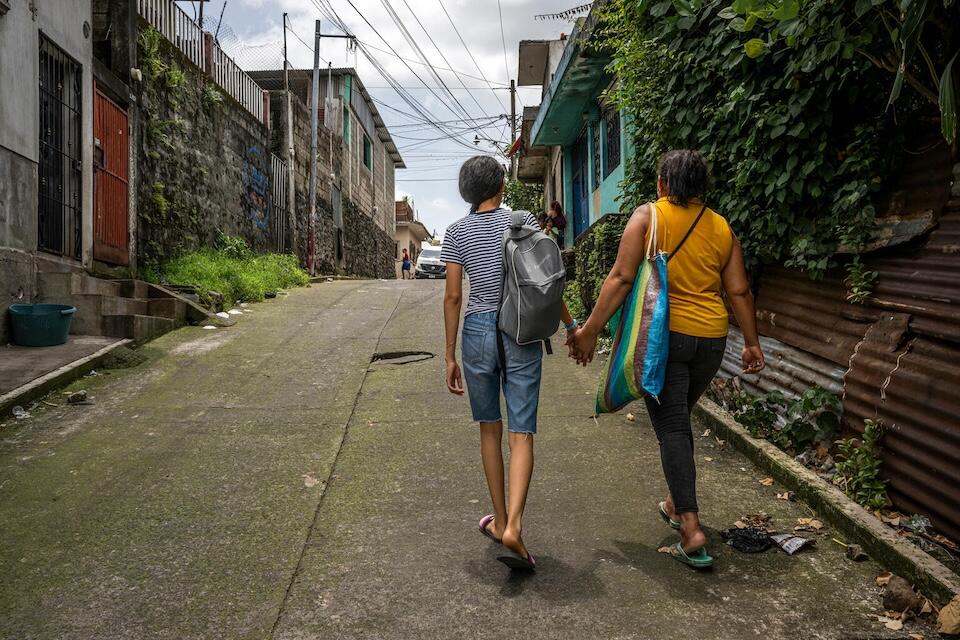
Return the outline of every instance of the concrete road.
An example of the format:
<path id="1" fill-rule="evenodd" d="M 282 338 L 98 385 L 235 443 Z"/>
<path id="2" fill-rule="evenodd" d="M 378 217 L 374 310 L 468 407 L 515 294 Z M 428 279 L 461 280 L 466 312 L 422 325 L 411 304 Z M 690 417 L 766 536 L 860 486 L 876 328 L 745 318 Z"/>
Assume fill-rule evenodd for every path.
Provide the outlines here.
<path id="1" fill-rule="evenodd" d="M 591 419 L 598 367 L 577 368 L 561 354 L 546 358 L 536 468 L 524 531 L 527 544 L 540 560 L 536 576 L 514 576 L 494 559 L 498 548 L 476 531 L 476 522 L 489 508 L 479 462 L 477 428 L 471 424 L 466 400 L 449 395 L 443 386 L 442 282 L 351 282 L 317 284 L 276 301 L 252 306 L 234 328 L 184 328 L 143 348 L 149 360 L 133 368 L 117 369 L 77 382 L 93 396 L 93 405 L 36 408 L 31 418 L 0 425 L 0 631 L 1 638 L 351 638 L 668 638 L 672 639 L 896 637 L 875 620 L 882 607 L 873 581 L 881 567 L 847 561 L 829 535 L 819 536 L 817 549 L 791 557 L 775 551 L 747 556 L 721 544 L 719 533 L 742 515 L 765 510 L 776 526 L 789 530 L 810 511 L 803 505 L 776 499 L 778 488 L 759 485 L 762 476 L 742 456 L 697 433 L 701 504 L 717 565 L 711 573 L 697 573 L 656 551 L 677 538 L 658 518 L 655 507 L 664 490 L 656 442 L 641 406 L 633 423 L 618 415 Z M 438 357 L 401 365 L 370 361 L 375 352 L 428 351 Z"/>

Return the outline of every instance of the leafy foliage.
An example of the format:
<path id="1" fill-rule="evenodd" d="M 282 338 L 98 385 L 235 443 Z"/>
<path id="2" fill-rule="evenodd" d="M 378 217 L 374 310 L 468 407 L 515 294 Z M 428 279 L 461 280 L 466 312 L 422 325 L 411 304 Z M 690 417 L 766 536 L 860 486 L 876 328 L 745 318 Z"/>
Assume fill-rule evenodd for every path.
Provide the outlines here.
<path id="1" fill-rule="evenodd" d="M 840 401 L 836 396 L 821 388 L 815 386 L 808 389 L 797 399 L 792 401 L 777 390 L 758 396 L 743 394 L 736 401 L 735 418 L 755 437 L 767 439 L 779 448 L 792 453 L 797 453 L 812 445 L 827 443 L 839 431 Z"/>
<path id="2" fill-rule="evenodd" d="M 861 262 L 858 255 L 847 266 L 847 276 L 845 280 L 845 284 L 848 292 L 846 298 L 850 302 L 856 304 L 863 304 L 869 297 L 872 293 L 874 285 L 879 275 L 877 271 L 868 270 L 865 265 Z"/>
<path id="3" fill-rule="evenodd" d="M 895 168 L 902 142 L 886 105 L 890 75 L 868 59 L 889 48 L 889 35 L 879 14 L 857 20 L 852 3 L 823 0 L 763 2 L 712 0 L 612 0 L 604 9 L 602 37 L 593 39 L 609 48 L 618 85 L 611 96 L 632 118 L 637 153 L 626 169 L 621 207 L 626 211 L 654 196 L 657 157 L 670 148 L 698 148 L 708 156 L 717 186 L 707 198 L 732 223 L 751 263 L 777 263 L 800 268 L 817 278 L 830 266 L 837 245 L 862 248 L 872 237 L 876 212 L 872 199 Z M 908 121 L 923 110 L 916 99 L 898 105 L 898 122 Z M 750 7 L 769 4 L 770 9 L 746 11 Z"/>
<path id="4" fill-rule="evenodd" d="M 886 481 L 880 477 L 881 462 L 880 457 L 882 429 L 881 423 L 866 419 L 862 438 L 859 442 L 854 438 L 837 441 L 838 459 L 836 465 L 838 473 L 833 482 L 839 486 L 856 502 L 870 509 L 881 509 L 887 506 Z"/>
<path id="5" fill-rule="evenodd" d="M 510 180 L 508 179 L 505 186 L 503 203 L 515 210 L 522 210 L 531 212 L 535 215 L 539 215 L 544 210 L 543 197 L 543 186 L 540 184 L 530 184 L 524 183 L 518 180 Z"/>
<path id="6" fill-rule="evenodd" d="M 581 297 L 580 286 L 577 280 L 567 282 L 563 295 L 563 299 L 566 304 L 568 310 L 573 318 L 582 322 L 587 317 L 587 313 Z"/>
<path id="7" fill-rule="evenodd" d="M 603 217 L 578 238 L 575 254 L 576 280 L 581 300 L 586 312 L 591 311 L 604 281 L 615 261 L 623 231 L 629 218 L 624 215 L 608 215 Z"/>
<path id="8" fill-rule="evenodd" d="M 214 291 L 219 292 L 228 306 L 235 301 L 263 301 L 266 292 L 296 286 L 306 285 L 309 281 L 307 274 L 299 266 L 296 256 L 281 254 L 254 255 L 242 238 L 221 235 L 218 249 L 204 249 L 186 254 L 165 262 L 158 270 L 145 273 L 157 282 L 192 286 L 196 287 L 201 298 L 210 305 L 215 299 L 207 292 Z"/>

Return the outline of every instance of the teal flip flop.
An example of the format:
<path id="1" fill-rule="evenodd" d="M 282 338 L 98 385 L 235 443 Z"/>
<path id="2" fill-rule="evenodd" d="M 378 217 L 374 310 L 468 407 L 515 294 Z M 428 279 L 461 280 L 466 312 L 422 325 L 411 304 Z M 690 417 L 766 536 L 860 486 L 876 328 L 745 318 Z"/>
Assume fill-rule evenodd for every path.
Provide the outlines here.
<path id="1" fill-rule="evenodd" d="M 672 529 L 677 530 L 681 529 L 681 523 L 670 518 L 665 509 L 665 502 L 661 501 L 658 505 L 659 509 L 659 513 L 661 517 Z"/>
<path id="2" fill-rule="evenodd" d="M 711 568 L 714 562 L 714 558 L 708 555 L 705 550 L 701 548 L 691 554 L 686 553 L 682 548 L 682 544 L 678 542 L 674 546 L 670 548 L 670 555 L 675 559 L 696 569 L 704 569 Z"/>

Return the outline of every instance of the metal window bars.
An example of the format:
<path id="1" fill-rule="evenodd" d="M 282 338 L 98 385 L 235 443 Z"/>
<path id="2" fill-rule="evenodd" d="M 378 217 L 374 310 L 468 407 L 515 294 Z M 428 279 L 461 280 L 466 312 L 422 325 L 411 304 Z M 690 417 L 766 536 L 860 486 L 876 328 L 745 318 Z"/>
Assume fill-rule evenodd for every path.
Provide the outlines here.
<path id="1" fill-rule="evenodd" d="M 82 180 L 81 139 L 82 66 L 41 33 L 39 52 L 39 121 L 38 248 L 44 251 L 77 259 L 81 257 L 81 214 Z"/>
<path id="2" fill-rule="evenodd" d="M 272 203 L 273 211 L 273 229 L 275 241 L 275 248 L 278 253 L 284 253 L 286 249 L 287 201 L 288 168 L 285 162 L 275 154 L 271 154 Z"/>

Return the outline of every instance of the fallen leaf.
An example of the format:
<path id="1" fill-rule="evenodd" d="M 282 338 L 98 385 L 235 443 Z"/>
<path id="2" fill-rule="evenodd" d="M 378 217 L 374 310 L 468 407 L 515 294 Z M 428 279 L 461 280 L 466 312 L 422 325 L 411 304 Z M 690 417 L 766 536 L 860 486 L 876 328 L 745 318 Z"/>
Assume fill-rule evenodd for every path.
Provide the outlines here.
<path id="1" fill-rule="evenodd" d="M 924 599 L 924 603 L 921 608 L 920 613 L 921 615 L 928 614 L 933 612 L 933 608 L 929 600 Z"/>
<path id="2" fill-rule="evenodd" d="M 775 480 L 771 477 L 766 477 L 768 478 L 761 479 L 759 482 L 761 485 L 766 486 L 768 487 L 773 485 Z"/>
<path id="3" fill-rule="evenodd" d="M 707 462 L 711 462 L 715 459 L 714 458 L 705 456 L 704 459 Z"/>
<path id="4" fill-rule="evenodd" d="M 885 623 L 885 627 L 890 630 L 895 631 L 900 631 L 903 627 L 903 621 L 896 619 L 888 619 Z"/>
<path id="5" fill-rule="evenodd" d="M 672 547 L 670 546 L 665 546 L 657 549 L 658 553 L 662 553 L 669 554 L 671 553 Z"/>
<path id="6" fill-rule="evenodd" d="M 701 437 L 707 437 L 711 434 L 711 430 L 710 429 L 706 429 L 701 435 Z"/>
<path id="7" fill-rule="evenodd" d="M 309 487 L 308 488 L 316 486 L 320 482 L 318 478 L 309 473 L 303 475 L 304 483 L 305 487 Z"/>
<path id="8" fill-rule="evenodd" d="M 788 491 L 783 493 L 777 493 L 777 499 L 788 501 L 793 501 L 797 498 L 793 491 Z"/>
<path id="9" fill-rule="evenodd" d="M 886 586 L 889 582 L 893 574 L 888 571 L 882 573 L 876 577 L 875 582 L 878 587 Z"/>
<path id="10" fill-rule="evenodd" d="M 912 640 L 924 640 L 924 636 L 922 634 L 916 633 L 910 633 L 908 637 Z"/>
<path id="11" fill-rule="evenodd" d="M 798 518 L 797 523 L 801 526 L 805 526 L 810 525 L 813 519 L 811 518 Z"/>
<path id="12" fill-rule="evenodd" d="M 719 447 L 723 447 L 726 443 L 726 440 L 721 439 L 715 435 L 715 439 Z"/>
<path id="13" fill-rule="evenodd" d="M 814 519 L 810 521 L 810 526 L 817 530 L 818 530 L 822 529 L 823 525 L 821 521 Z"/>
<path id="14" fill-rule="evenodd" d="M 637 419 L 636 418 L 635 415 L 631 413 L 627 413 L 626 416 L 625 416 L 628 421 L 633 422 Z"/>
<path id="15" fill-rule="evenodd" d="M 741 529 L 749 528 L 748 527 L 748 525 L 741 520 L 737 520 L 734 524 L 736 528 Z"/>

